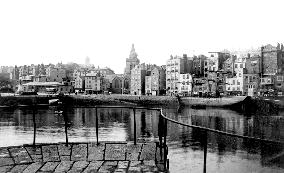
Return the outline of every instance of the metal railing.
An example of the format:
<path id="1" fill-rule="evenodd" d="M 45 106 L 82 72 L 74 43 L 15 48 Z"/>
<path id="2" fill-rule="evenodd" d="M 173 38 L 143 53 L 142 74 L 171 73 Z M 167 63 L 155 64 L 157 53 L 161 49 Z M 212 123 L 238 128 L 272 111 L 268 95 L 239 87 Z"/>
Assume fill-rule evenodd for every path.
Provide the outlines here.
<path id="1" fill-rule="evenodd" d="M 142 109 L 158 111 L 159 113 L 158 130 L 159 144 L 161 155 L 162 161 L 164 165 L 164 169 L 169 169 L 169 160 L 167 157 L 168 153 L 167 140 L 167 127 L 168 121 L 175 124 L 192 128 L 198 129 L 202 131 L 203 135 L 202 139 L 204 143 L 204 155 L 203 172 L 205 173 L 206 171 L 206 167 L 207 149 L 208 141 L 207 136 L 208 138 L 208 132 L 211 132 L 223 135 L 256 141 L 267 142 L 273 143 L 284 144 L 284 142 L 280 141 L 274 141 L 272 140 L 253 137 L 235 134 L 226 132 L 205 127 L 187 124 L 174 120 L 170 118 L 163 114 L 163 110 L 160 108 L 135 107 L 130 106 L 89 106 L 83 108 L 95 108 L 96 129 L 96 142 L 98 146 L 99 144 L 99 134 L 98 113 L 98 109 L 111 108 L 121 108 L 119 109 L 125 108 L 132 109 L 133 111 L 134 136 L 134 145 L 138 144 L 137 143 L 136 128 L 136 110 Z M 58 113 L 62 114 L 64 118 L 65 132 L 65 138 L 66 136 L 65 143 L 67 147 L 68 145 L 68 123 L 67 108 L 64 106 L 62 106 L 62 113 L 60 110 Z M 33 144 L 35 147 L 36 143 L 36 123 L 35 119 L 36 105 L 34 105 L 33 108 L 33 113 L 34 133 Z"/>

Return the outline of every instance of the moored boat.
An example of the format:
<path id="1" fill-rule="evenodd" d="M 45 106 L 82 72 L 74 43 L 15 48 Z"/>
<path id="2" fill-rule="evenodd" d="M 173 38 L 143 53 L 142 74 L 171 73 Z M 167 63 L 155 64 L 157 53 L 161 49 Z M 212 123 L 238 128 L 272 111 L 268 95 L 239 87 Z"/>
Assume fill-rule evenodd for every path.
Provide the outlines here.
<path id="1" fill-rule="evenodd" d="M 248 96 L 233 96 L 229 97 L 225 97 L 215 98 L 211 98 L 193 97 L 184 97 L 180 98 L 180 103 L 184 105 L 204 106 L 215 107 L 219 107 L 230 106 L 235 104 L 240 103 L 245 100 L 245 98 Z"/>

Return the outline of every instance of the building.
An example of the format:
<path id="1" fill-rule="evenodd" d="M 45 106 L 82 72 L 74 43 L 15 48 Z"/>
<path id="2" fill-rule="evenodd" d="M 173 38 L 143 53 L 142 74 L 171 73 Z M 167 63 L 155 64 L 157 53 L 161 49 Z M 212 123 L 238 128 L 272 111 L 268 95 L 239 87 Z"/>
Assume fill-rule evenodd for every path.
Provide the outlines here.
<path id="1" fill-rule="evenodd" d="M 102 77 L 97 74 L 90 74 L 86 76 L 85 77 L 85 89 L 86 93 L 92 94 L 94 93 L 98 94 L 96 93 L 102 93 L 103 89 L 104 88 L 106 88 L 103 85 L 103 77 Z"/>
<path id="2" fill-rule="evenodd" d="M 208 71 L 208 67 L 206 59 L 207 59 L 207 57 L 203 55 L 198 55 L 200 56 L 194 56 L 192 62 L 193 66 L 192 64 L 192 70 L 188 72 L 194 75 L 194 77 L 198 78 L 203 77 L 204 77 L 204 73 Z"/>
<path id="3" fill-rule="evenodd" d="M 149 76 L 146 76 L 145 79 L 145 91 L 147 95 L 161 95 L 166 93 L 166 73 L 164 67 L 154 66 L 152 70 L 150 72 Z"/>
<path id="4" fill-rule="evenodd" d="M 258 55 L 254 55 L 252 56 L 248 55 L 248 57 L 246 59 L 245 65 L 246 69 L 246 73 L 251 74 L 260 74 L 261 72 L 261 57 Z"/>
<path id="5" fill-rule="evenodd" d="M 284 90 L 283 88 L 284 82 L 283 84 L 284 68 L 284 48 L 282 43 L 281 46 L 278 42 L 278 45 L 275 47 L 269 44 L 265 46 L 261 47 L 261 63 L 260 67 L 261 71 L 260 82 L 260 95 L 283 95 Z"/>
<path id="6" fill-rule="evenodd" d="M 245 65 L 246 63 L 245 58 L 241 57 L 238 57 L 234 63 L 234 73 L 235 75 L 233 77 L 229 76 L 227 76 L 225 81 L 226 83 L 226 89 L 227 93 L 235 95 L 242 95 L 244 91 L 243 89 L 244 85 L 244 83 Z"/>
<path id="7" fill-rule="evenodd" d="M 107 88 L 109 92 L 119 94 L 128 94 L 130 91 L 130 80 L 129 76 L 121 74 L 111 74 L 113 75 L 108 75 L 104 78 L 108 81 L 109 84 Z"/>
<path id="8" fill-rule="evenodd" d="M 132 44 L 132 47 L 130 53 L 129 58 L 126 59 L 126 65 L 124 74 L 129 75 L 130 77 L 131 72 L 134 67 L 140 63 L 140 60 L 136 57 L 138 57 L 137 53 L 135 51 L 134 44 Z"/>
<path id="9" fill-rule="evenodd" d="M 143 62 L 143 64 L 136 65 L 131 71 L 131 82 L 130 93 L 133 95 L 144 95 L 145 93 L 145 79 L 147 68 L 146 70 L 146 66 Z"/>
<path id="10" fill-rule="evenodd" d="M 46 69 L 46 75 L 48 79 L 48 81 L 53 82 L 62 82 L 65 78 L 66 80 L 66 70 L 62 68 L 58 68 L 50 66 Z"/>
<path id="11" fill-rule="evenodd" d="M 75 78 L 75 82 L 74 86 L 75 92 L 84 92 L 85 90 L 85 77 L 83 76 L 79 76 Z"/>
<path id="12" fill-rule="evenodd" d="M 186 67 L 187 61 L 187 57 L 174 56 L 176 57 L 171 56 L 169 60 L 167 60 L 166 67 L 166 87 L 167 93 L 168 95 L 177 94 L 178 92 L 178 86 L 180 75 L 185 73 L 190 70 Z"/>
<path id="13" fill-rule="evenodd" d="M 185 73 L 187 74 L 180 74 L 179 80 L 180 82 L 178 86 L 178 93 L 183 95 L 184 96 L 191 96 L 192 94 L 192 82 L 193 84 L 192 75 L 189 73 Z"/>
<path id="14" fill-rule="evenodd" d="M 217 71 L 221 70 L 225 61 L 229 58 L 230 58 L 230 54 L 229 53 L 217 52 L 207 52 L 209 53 L 209 57 L 207 59 L 207 63 L 208 71 Z"/>
<path id="15" fill-rule="evenodd" d="M 257 94 L 257 93 L 259 86 L 259 74 L 244 74 L 243 77 L 244 75 L 243 86 L 243 94 L 249 96 L 256 96 Z"/>
<path id="16" fill-rule="evenodd" d="M 268 45 L 261 47 L 261 63 L 262 75 L 268 75 L 283 74 L 284 72 L 284 48 L 282 44 L 281 43 L 281 47 L 279 43 L 277 47 L 271 46 L 273 45 L 268 44 Z"/>

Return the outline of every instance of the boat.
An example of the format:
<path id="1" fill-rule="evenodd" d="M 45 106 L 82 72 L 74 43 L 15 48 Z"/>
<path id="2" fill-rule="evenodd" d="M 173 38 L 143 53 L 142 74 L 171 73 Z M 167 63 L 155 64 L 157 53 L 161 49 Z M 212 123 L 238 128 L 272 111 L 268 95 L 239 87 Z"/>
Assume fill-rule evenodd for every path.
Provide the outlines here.
<path id="1" fill-rule="evenodd" d="M 57 105 L 59 101 L 59 99 L 50 99 L 49 101 L 49 105 Z"/>
<path id="2" fill-rule="evenodd" d="M 246 98 L 248 96 L 230 96 L 228 97 L 212 98 L 194 97 L 181 97 L 180 100 L 180 104 L 186 105 L 190 105 L 190 106 L 194 105 L 196 107 L 202 107 L 206 106 L 213 107 L 223 107 L 230 106 L 243 102 Z"/>

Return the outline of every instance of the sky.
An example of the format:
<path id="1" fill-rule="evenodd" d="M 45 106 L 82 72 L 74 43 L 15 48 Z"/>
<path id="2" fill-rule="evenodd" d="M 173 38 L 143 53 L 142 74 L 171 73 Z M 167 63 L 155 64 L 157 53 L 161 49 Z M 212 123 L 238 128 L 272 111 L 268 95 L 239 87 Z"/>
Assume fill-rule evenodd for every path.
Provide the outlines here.
<path id="1" fill-rule="evenodd" d="M 185 54 L 192 55 L 205 54 L 211 51 L 232 50 L 239 50 L 255 48 L 268 44 L 284 43 L 284 16 L 283 11 L 284 1 L 280 0 L 203 0 L 174 0 L 170 1 L 164 0 L 101 0 L 82 0 L 78 1 L 70 0 L 12 0 L 6 1 L 2 0 L 0 4 L 0 66 L 12 65 L 61 63 L 74 62 L 84 65 L 86 57 L 90 57 L 90 62 L 96 66 L 109 67 L 117 73 L 122 74 L 133 43 L 141 63 L 164 65 L 171 55 L 180 55 Z"/>

